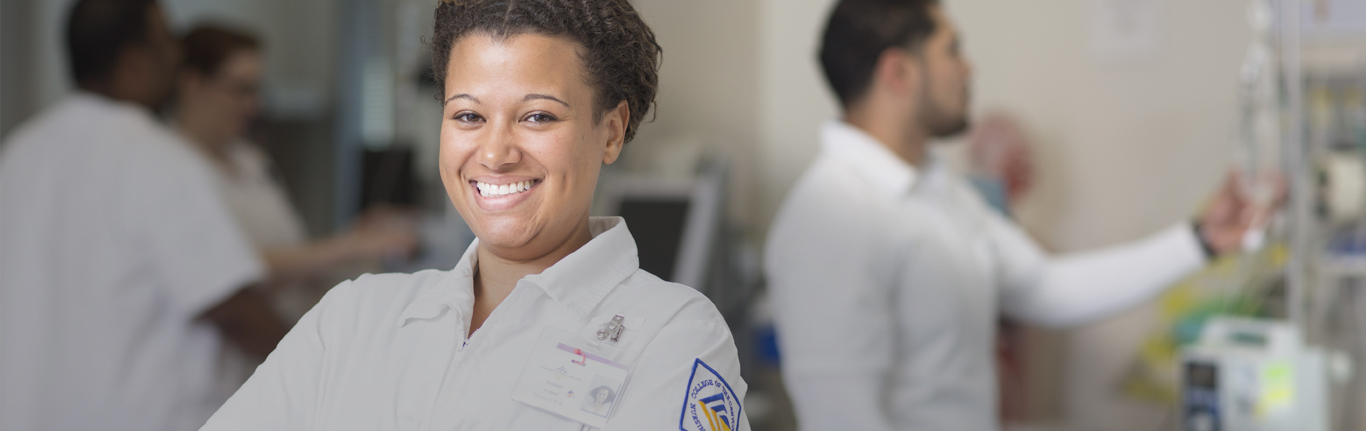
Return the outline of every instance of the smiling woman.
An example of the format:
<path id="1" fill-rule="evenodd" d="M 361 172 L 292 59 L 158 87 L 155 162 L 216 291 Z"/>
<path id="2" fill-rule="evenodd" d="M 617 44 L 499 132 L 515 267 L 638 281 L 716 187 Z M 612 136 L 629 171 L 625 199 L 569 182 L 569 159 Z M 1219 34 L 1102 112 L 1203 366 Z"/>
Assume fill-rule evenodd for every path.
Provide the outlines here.
<path id="1" fill-rule="evenodd" d="M 746 391 L 730 331 L 714 306 L 693 288 L 663 281 L 639 268 L 635 244 L 623 219 L 588 216 L 600 169 L 616 160 L 654 101 L 660 53 L 652 32 L 626 0 L 443 1 L 436 9 L 433 55 L 442 113 L 439 170 L 450 200 L 478 237 L 454 270 L 368 276 L 338 286 L 293 329 L 276 351 L 203 429 L 526 429 L 530 430 L 637 429 L 748 430 L 741 403 Z M 609 400 L 584 399 L 607 393 Z"/>

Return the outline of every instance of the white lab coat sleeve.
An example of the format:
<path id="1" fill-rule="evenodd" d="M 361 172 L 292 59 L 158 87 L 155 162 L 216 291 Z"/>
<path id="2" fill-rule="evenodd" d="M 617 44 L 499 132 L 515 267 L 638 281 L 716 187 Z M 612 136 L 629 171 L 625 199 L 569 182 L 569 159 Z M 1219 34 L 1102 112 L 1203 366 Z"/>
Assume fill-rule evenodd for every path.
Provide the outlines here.
<path id="1" fill-rule="evenodd" d="M 992 222 L 993 235 L 1004 269 L 1004 288 L 1001 305 L 1005 314 L 1036 324 L 1057 327 L 1085 324 L 1138 305 L 1153 298 L 1184 276 L 1204 266 L 1205 258 L 1190 224 L 1179 224 L 1146 238 L 1126 244 L 1050 258 L 1015 225 L 996 216 Z"/>
<path id="2" fill-rule="evenodd" d="M 227 208 L 205 164 L 179 142 L 161 142 L 171 150 L 149 155 L 149 160 L 140 160 L 142 168 L 129 173 L 125 202 L 129 203 L 126 223 L 137 242 L 150 257 L 150 265 L 164 280 L 172 312 L 190 319 L 197 317 L 238 290 L 260 279 L 265 271 L 257 253 L 249 245 Z"/>
<path id="3" fill-rule="evenodd" d="M 309 430 L 315 428 L 318 400 L 328 389 L 322 378 L 325 367 L 325 352 L 344 336 L 324 336 L 325 327 L 347 325 L 328 325 L 329 310 L 337 308 L 338 297 L 347 295 L 352 289 L 352 282 L 347 281 L 330 290 L 319 303 L 304 315 L 247 381 L 202 427 L 200 431 L 232 431 Z"/>
<path id="4" fill-rule="evenodd" d="M 766 273 L 779 342 L 784 380 L 801 428 L 808 431 L 835 430 L 856 430 L 879 431 L 891 429 L 888 398 L 898 332 L 894 292 L 905 278 L 900 267 L 892 263 L 904 257 L 892 250 L 884 233 L 868 223 L 805 223 L 804 228 L 784 230 L 771 240 L 767 253 Z"/>
<path id="5" fill-rule="evenodd" d="M 611 418 L 603 429 L 607 431 L 618 431 L 654 429 L 680 429 L 680 421 L 689 420 L 684 429 L 692 429 L 691 418 L 684 414 L 687 406 L 689 385 L 698 361 L 715 371 L 733 391 L 740 411 L 722 411 L 718 413 L 727 416 L 728 424 L 737 424 L 733 431 L 750 430 L 743 403 L 748 384 L 740 377 L 740 363 L 733 338 L 725 321 L 713 305 L 701 295 L 697 295 L 664 326 L 636 358 L 630 376 Z"/>

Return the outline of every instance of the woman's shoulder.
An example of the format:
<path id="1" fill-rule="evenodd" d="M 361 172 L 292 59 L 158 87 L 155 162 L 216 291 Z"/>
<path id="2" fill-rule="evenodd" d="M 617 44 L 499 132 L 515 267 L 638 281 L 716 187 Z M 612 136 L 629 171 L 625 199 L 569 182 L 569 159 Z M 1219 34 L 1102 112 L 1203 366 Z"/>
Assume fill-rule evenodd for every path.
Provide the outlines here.
<path id="1" fill-rule="evenodd" d="M 426 270 L 414 273 L 397 273 L 365 274 L 355 279 L 343 282 L 330 290 L 315 308 L 325 321 L 330 316 L 336 316 L 343 320 L 360 323 L 374 320 L 395 319 L 410 305 L 426 294 L 438 288 L 450 276 L 448 271 Z"/>
<path id="2" fill-rule="evenodd" d="M 724 327 L 724 320 L 720 312 L 710 299 L 696 289 L 682 284 L 666 281 L 644 270 L 639 270 L 627 277 L 605 301 L 605 305 L 628 304 L 638 315 L 649 316 L 661 327 L 702 323 L 721 323 Z"/>
<path id="3" fill-rule="evenodd" d="M 377 301 L 381 303 L 391 301 L 408 302 L 425 292 L 434 289 L 447 279 L 449 272 L 442 270 L 425 270 L 413 273 L 368 273 L 338 285 L 336 289 L 342 289 L 345 295 L 355 300 L 363 300 L 369 302 Z"/>
<path id="4" fill-rule="evenodd" d="M 449 271 L 431 269 L 410 273 L 370 273 L 364 274 L 351 281 L 352 287 L 362 294 L 392 295 L 400 292 L 425 291 L 444 281 L 449 274 Z"/>
<path id="5" fill-rule="evenodd" d="M 647 313 L 643 321 L 632 322 L 628 315 L 620 347 L 636 353 L 628 395 L 620 400 L 613 422 L 616 429 L 644 429 L 664 422 L 661 418 L 678 418 L 704 398 L 708 407 L 716 408 L 723 403 L 731 414 L 740 413 L 747 386 L 740 374 L 738 352 L 726 321 L 710 300 L 700 292 L 685 285 L 664 281 L 642 270 L 638 270 L 609 295 L 610 303 L 632 301 L 634 310 Z M 681 391 L 688 396 L 680 400 L 678 396 Z"/>

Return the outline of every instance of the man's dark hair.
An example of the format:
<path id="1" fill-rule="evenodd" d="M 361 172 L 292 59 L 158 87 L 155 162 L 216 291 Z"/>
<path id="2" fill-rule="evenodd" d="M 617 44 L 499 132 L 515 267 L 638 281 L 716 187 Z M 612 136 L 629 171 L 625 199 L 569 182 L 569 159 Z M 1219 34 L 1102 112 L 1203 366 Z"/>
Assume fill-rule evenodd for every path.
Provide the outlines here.
<path id="1" fill-rule="evenodd" d="M 653 33 L 627 0 L 442 0 L 435 12 L 435 26 L 432 43 L 433 71 L 439 98 L 444 97 L 446 70 L 451 50 L 460 37 L 480 32 L 499 39 L 529 33 L 568 38 L 581 46 L 579 54 L 586 75 L 585 79 L 595 90 L 595 121 L 624 100 L 630 109 L 625 132 L 625 142 L 630 142 L 646 113 L 654 103 L 658 84 L 658 71 L 662 51 Z"/>
<path id="2" fill-rule="evenodd" d="M 217 74 L 225 62 L 235 54 L 242 52 L 259 50 L 261 45 L 258 39 L 248 32 L 216 24 L 203 24 L 197 26 L 185 34 L 181 40 L 181 47 L 184 53 L 183 58 L 183 66 L 187 69 L 195 72 L 203 76 L 212 76 Z"/>
<path id="3" fill-rule="evenodd" d="M 894 47 L 901 47 L 917 54 L 937 28 L 931 12 L 931 6 L 939 4 L 939 0 L 841 0 L 831 14 L 823 35 L 819 58 L 826 78 L 843 106 L 847 107 L 864 96 L 871 85 L 876 64 L 884 51 Z"/>
<path id="4" fill-rule="evenodd" d="M 124 48 L 146 43 L 149 30 L 148 14 L 150 9 L 158 5 L 156 0 L 79 0 L 71 10 L 66 29 L 66 40 L 72 77 L 77 83 L 98 82 L 110 78 L 118 60 L 119 53 Z"/>

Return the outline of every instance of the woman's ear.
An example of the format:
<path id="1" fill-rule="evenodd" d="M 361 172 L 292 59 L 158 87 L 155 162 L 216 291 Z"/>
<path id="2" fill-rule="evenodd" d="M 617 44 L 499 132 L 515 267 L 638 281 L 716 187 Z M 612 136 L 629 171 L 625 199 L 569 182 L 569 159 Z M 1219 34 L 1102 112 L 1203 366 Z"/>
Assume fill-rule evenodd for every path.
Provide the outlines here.
<path id="1" fill-rule="evenodd" d="M 629 121 L 630 115 L 629 105 L 624 99 L 614 108 L 605 114 L 602 120 L 602 124 L 607 127 L 607 139 L 603 159 L 603 164 L 612 164 L 617 160 L 624 145 L 625 141 L 626 128 Z"/>

